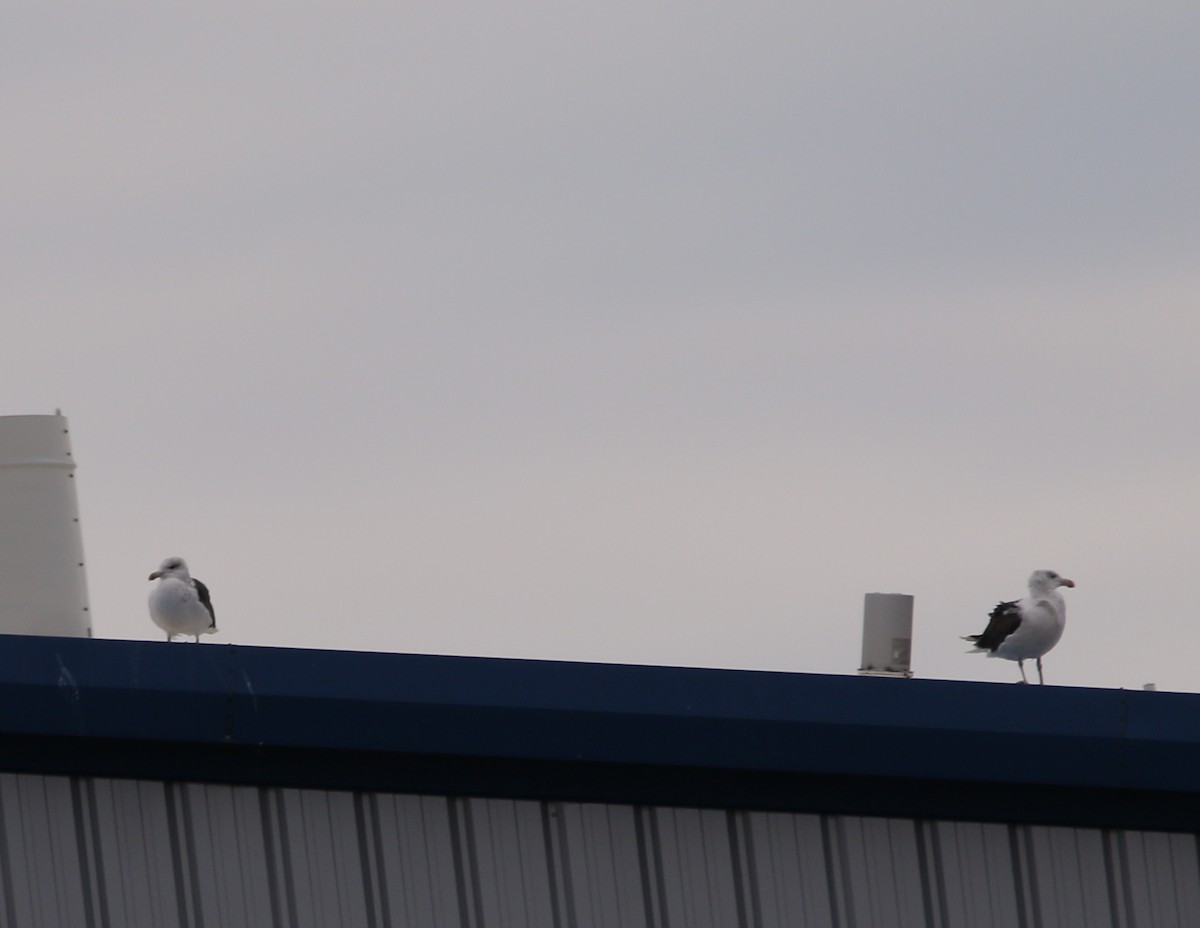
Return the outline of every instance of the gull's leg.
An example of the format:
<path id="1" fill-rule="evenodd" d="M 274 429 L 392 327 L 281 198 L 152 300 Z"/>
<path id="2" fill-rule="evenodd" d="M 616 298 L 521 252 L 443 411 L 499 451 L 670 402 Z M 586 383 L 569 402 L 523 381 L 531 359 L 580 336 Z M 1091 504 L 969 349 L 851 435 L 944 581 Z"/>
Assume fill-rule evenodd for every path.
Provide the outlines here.
<path id="1" fill-rule="evenodd" d="M 1025 672 L 1023 666 L 1023 659 L 1018 660 L 1018 664 L 1022 677 L 1021 683 L 1028 683 Z"/>
<path id="2" fill-rule="evenodd" d="M 1043 672 L 1041 656 L 1036 659 L 1036 664 L 1039 676 L 1039 684 L 1044 684 L 1044 679 Z"/>

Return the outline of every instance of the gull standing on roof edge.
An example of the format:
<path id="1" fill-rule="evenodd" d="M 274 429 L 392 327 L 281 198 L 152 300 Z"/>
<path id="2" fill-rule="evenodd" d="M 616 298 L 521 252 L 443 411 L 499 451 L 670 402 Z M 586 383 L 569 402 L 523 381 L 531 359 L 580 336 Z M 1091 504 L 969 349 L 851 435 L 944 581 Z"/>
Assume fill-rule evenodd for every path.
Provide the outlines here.
<path id="1" fill-rule="evenodd" d="M 964 640 L 974 642 L 974 652 L 987 652 L 987 657 L 999 657 L 1017 661 L 1022 675 L 1022 683 L 1028 683 L 1022 663 L 1027 659 L 1036 659 L 1040 685 L 1044 684 L 1042 657 L 1059 642 L 1065 626 L 1065 602 L 1058 587 L 1075 587 L 1075 583 L 1051 570 L 1037 570 L 1029 578 L 1029 595 L 1021 600 L 999 603 L 990 614 L 990 620 L 984 632 L 978 635 L 965 636 Z"/>
<path id="2" fill-rule="evenodd" d="M 178 557 L 169 557 L 161 562 L 159 569 L 149 575 L 149 580 L 159 580 L 151 592 L 148 601 L 151 618 L 156 625 L 166 632 L 168 643 L 176 634 L 193 635 L 198 644 L 200 634 L 216 633 L 215 615 L 208 588 L 200 581 L 191 577 L 185 561 Z"/>

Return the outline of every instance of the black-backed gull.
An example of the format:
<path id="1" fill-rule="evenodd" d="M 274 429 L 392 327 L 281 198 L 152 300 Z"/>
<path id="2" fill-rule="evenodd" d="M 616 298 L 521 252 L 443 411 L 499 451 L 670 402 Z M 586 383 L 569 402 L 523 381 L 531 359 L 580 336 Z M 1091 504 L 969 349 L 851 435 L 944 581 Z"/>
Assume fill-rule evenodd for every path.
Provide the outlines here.
<path id="1" fill-rule="evenodd" d="M 166 633 L 168 642 L 176 635 L 193 635 L 198 643 L 200 634 L 211 634 L 217 631 L 214 613 L 208 588 L 200 581 L 191 577 L 185 561 L 178 557 L 169 557 L 162 561 L 158 570 L 150 574 L 149 580 L 159 580 L 150 594 L 148 602 L 151 617 L 154 623 Z"/>
<path id="2" fill-rule="evenodd" d="M 983 633 L 964 637 L 973 643 L 976 652 L 986 652 L 988 657 L 998 657 L 1017 661 L 1022 677 L 1022 683 L 1028 683 L 1022 663 L 1027 659 L 1035 659 L 1040 683 L 1044 683 L 1042 657 L 1059 642 L 1065 626 L 1066 608 L 1059 587 L 1074 587 L 1075 583 L 1051 570 L 1037 570 L 1029 578 L 1029 595 L 1021 600 L 999 603 L 990 614 L 990 620 Z"/>

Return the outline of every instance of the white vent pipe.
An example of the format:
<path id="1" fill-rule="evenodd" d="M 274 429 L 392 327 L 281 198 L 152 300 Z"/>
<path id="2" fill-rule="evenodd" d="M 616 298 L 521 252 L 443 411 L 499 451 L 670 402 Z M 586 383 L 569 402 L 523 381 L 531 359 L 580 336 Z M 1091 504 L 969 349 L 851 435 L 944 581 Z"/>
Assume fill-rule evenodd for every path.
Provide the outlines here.
<path id="1" fill-rule="evenodd" d="M 92 635 L 74 471 L 76 466 L 70 451 L 67 419 L 60 414 L 50 415 L 0 416 L 0 633 L 84 637 Z"/>
<path id="2" fill-rule="evenodd" d="M 861 674 L 874 674 L 911 677 L 911 646 L 914 596 L 906 594 L 865 593 Z"/>

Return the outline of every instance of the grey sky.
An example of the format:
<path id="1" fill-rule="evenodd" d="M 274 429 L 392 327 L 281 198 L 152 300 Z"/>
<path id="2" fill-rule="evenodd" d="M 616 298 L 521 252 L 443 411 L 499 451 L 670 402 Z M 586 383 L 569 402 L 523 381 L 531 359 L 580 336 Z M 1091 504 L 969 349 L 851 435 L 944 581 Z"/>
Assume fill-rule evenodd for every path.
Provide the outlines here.
<path id="1" fill-rule="evenodd" d="M 4 414 L 63 411 L 71 418 L 96 629 L 104 637 L 151 637 L 145 577 L 165 555 L 181 554 L 212 588 L 225 642 L 847 672 L 856 668 L 863 592 L 916 594 L 915 670 L 922 676 L 1010 680 L 1015 666 L 963 655 L 959 635 L 979 631 L 996 600 L 1020 595 L 1030 570 L 1048 566 L 1076 579 L 1066 637 L 1046 663 L 1050 682 L 1192 689 L 1200 442 L 1195 424 L 1200 330 L 1200 122 L 1196 118 L 1200 8 L 1161 0 L 1144 4 L 1007 3 L 988 11 L 955 4 L 508 4 L 480 10 L 425 4 L 212 3 L 186 10 L 128 1 L 82 11 L 21 2 L 2 14 L 0 102 L 5 113 L 3 290 L 10 323 L 3 345 Z"/>

